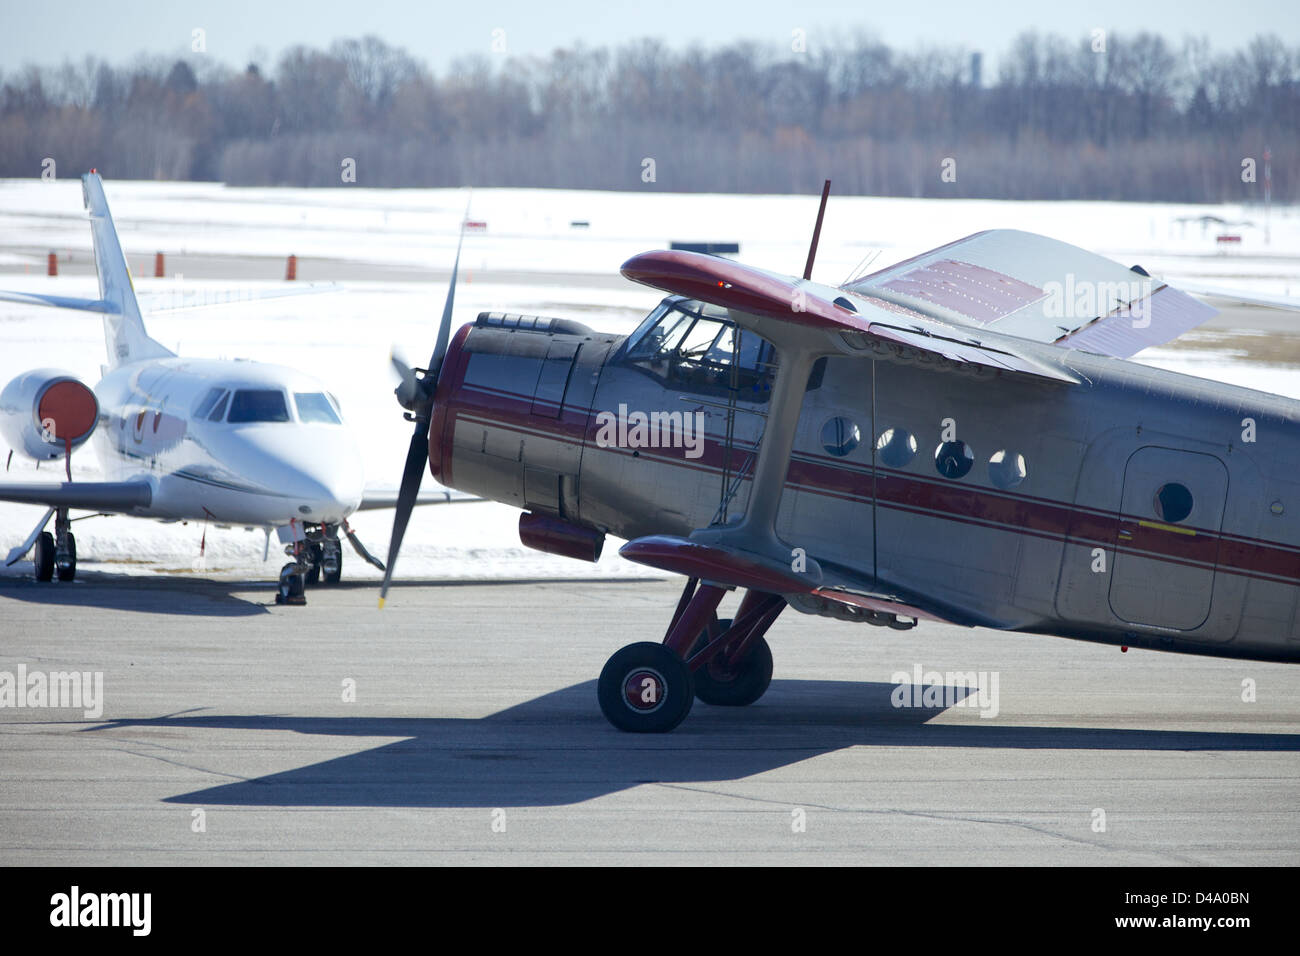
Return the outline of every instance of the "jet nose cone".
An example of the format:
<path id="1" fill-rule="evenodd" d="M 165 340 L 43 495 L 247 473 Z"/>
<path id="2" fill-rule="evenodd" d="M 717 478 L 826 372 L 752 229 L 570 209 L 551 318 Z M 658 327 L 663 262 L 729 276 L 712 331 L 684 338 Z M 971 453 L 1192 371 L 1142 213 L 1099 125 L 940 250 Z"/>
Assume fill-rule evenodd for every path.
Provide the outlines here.
<path id="1" fill-rule="evenodd" d="M 285 517 L 313 523 L 339 523 L 360 505 L 364 482 L 359 448 L 349 434 L 341 429 L 336 433 L 321 434 L 317 429 L 312 434 L 264 433 L 250 438 L 260 451 L 260 483 L 281 502 L 286 511 Z"/>
<path id="2" fill-rule="evenodd" d="M 284 492 L 291 500 L 300 516 L 306 521 L 338 523 L 358 507 L 362 497 L 363 481 L 358 452 L 355 447 L 334 449 L 328 452 L 318 452 L 313 459 L 296 461 L 286 468 L 288 474 Z"/>

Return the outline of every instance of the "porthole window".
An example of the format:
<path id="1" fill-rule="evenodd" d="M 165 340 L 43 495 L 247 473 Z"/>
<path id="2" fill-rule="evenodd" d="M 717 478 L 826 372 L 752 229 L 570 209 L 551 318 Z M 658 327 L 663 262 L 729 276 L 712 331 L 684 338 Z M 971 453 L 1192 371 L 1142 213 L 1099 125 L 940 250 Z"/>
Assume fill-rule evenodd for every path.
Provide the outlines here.
<path id="1" fill-rule="evenodd" d="M 975 460 L 974 454 L 965 442 L 957 440 L 940 443 L 936 450 L 935 457 L 936 468 L 943 477 L 951 479 L 958 479 L 964 477 L 970 470 Z"/>
<path id="2" fill-rule="evenodd" d="M 821 433 L 821 438 L 824 446 L 829 454 L 839 457 L 846 456 L 860 444 L 861 434 L 858 425 L 846 417 L 835 417 L 826 422 Z"/>
<path id="3" fill-rule="evenodd" d="M 1156 493 L 1154 504 L 1155 513 L 1161 520 L 1172 523 L 1180 522 L 1189 516 L 1193 507 L 1193 498 L 1188 488 L 1180 483 L 1172 482 L 1161 486 Z"/>
<path id="4" fill-rule="evenodd" d="M 1005 490 L 1017 487 L 1027 477 L 1027 465 L 1023 455 L 1003 449 L 996 452 L 990 457 L 988 469 L 990 481 L 995 487 Z"/>
<path id="5" fill-rule="evenodd" d="M 915 437 L 902 428 L 892 428 L 883 432 L 877 440 L 876 447 L 879 459 L 885 465 L 892 468 L 902 468 L 910 463 L 919 449 Z"/>

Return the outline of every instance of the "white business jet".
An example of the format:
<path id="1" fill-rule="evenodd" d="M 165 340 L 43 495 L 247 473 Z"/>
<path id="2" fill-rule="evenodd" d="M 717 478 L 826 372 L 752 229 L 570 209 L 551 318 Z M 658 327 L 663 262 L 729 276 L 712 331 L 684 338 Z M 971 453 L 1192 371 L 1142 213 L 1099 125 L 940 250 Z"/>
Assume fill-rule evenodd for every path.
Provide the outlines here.
<path id="1" fill-rule="evenodd" d="M 336 583 L 341 575 L 340 530 L 364 559 L 383 570 L 348 527 L 348 517 L 357 510 L 394 506 L 397 494 L 366 494 L 359 449 L 332 394 L 319 382 L 295 369 L 243 360 L 186 359 L 148 337 L 99 175 L 94 170 L 82 177 L 84 204 L 89 211 L 100 296 L 94 300 L 0 291 L 0 300 L 102 313 L 108 356 L 102 379 L 93 390 L 67 372 L 46 367 L 21 374 L 0 391 L 0 432 L 13 450 L 39 461 L 70 458 L 72 450 L 93 436 L 107 481 L 72 481 L 70 463 L 64 483 L 0 483 L 0 501 L 45 505 L 48 509 L 27 540 L 8 552 L 8 566 L 31 552 L 37 580 L 73 581 L 76 570 L 76 548 L 69 510 L 116 513 L 163 520 L 192 520 L 260 528 L 277 534 L 293 560 L 282 568 L 278 602 L 302 603 L 306 583 Z M 421 497 L 420 504 L 462 500 L 443 492 Z M 44 530 L 54 517 L 54 533 Z"/>

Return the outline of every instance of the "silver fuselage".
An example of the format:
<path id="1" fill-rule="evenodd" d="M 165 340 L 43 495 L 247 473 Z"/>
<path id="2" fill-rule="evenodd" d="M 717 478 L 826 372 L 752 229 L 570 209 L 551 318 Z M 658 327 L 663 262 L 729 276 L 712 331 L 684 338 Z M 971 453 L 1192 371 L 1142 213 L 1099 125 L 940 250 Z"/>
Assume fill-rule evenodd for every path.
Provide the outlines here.
<path id="1" fill-rule="evenodd" d="M 1300 661 L 1300 402 L 1111 358 L 1025 343 L 1039 361 L 1066 366 L 1083 383 L 1074 387 L 1013 374 L 970 375 L 864 358 L 827 357 L 807 390 L 775 528 L 783 543 L 805 551 L 841 581 L 918 598 L 955 620 L 1001 628 L 1223 656 Z M 687 535 L 719 518 L 726 483 L 740 482 L 726 506 L 727 518 L 744 514 L 750 487 L 745 475 L 762 434 L 764 402 L 738 400 L 727 442 L 727 409 L 716 395 L 681 388 L 626 361 L 624 338 L 468 326 L 457 336 L 439 384 L 441 408 L 429 441 L 437 478 L 452 487 L 630 539 L 653 534 Z M 619 409 L 701 412 L 707 429 L 702 455 L 692 459 L 683 448 L 603 447 L 595 440 L 598 414 Z M 936 466 L 936 450 L 953 432 L 974 453 L 974 466 L 959 478 L 945 477 Z M 917 450 L 906 462 L 883 462 L 875 439 L 891 429 L 914 435 Z M 1162 520 L 1153 496 L 1172 483 L 1190 491 L 1191 511 L 1177 520 Z M 1024 480 L 999 488 L 989 459 L 1023 456 Z M 839 418 L 855 424 L 862 437 L 855 447 L 827 446 L 827 422 Z M 834 614 L 830 606 L 792 600 L 799 611 Z"/>

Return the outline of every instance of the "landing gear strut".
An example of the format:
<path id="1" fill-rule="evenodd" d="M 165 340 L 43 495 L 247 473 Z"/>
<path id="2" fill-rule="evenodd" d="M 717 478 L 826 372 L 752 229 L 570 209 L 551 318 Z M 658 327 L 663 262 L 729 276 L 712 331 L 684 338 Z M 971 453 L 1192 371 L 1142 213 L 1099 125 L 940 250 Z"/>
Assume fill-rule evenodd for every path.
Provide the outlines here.
<path id="1" fill-rule="evenodd" d="M 308 576 L 312 568 L 311 543 L 306 540 L 296 540 L 285 548 L 286 553 L 294 559 L 282 567 L 275 601 L 276 605 L 294 605 L 301 606 L 306 604 L 305 589 Z"/>
<path id="2" fill-rule="evenodd" d="M 608 659 L 598 681 L 598 701 L 605 716 L 616 728 L 631 732 L 666 732 L 673 729 L 686 717 L 696 696 L 709 705 L 746 706 L 759 700 L 770 684 L 773 666 L 771 652 L 764 635 L 786 605 L 781 596 L 757 591 L 747 592 L 733 620 L 720 622 L 714 615 L 726 588 L 688 580 L 663 644 L 639 643 L 627 646 Z"/>
<path id="3" fill-rule="evenodd" d="M 383 571 L 385 566 L 368 552 L 346 522 L 339 524 L 322 523 L 303 527 L 303 538 L 285 547 L 285 553 L 293 560 L 282 569 L 276 604 L 302 605 L 306 603 L 304 594 L 306 586 L 339 584 L 342 572 L 342 555 L 340 531 L 344 533 L 354 549 L 364 560 Z"/>
<path id="4" fill-rule="evenodd" d="M 342 554 L 339 540 L 335 537 L 325 537 L 321 541 L 309 543 L 307 550 L 309 567 L 306 577 L 306 584 L 314 586 L 322 582 L 327 585 L 340 583 L 341 577 Z"/>

